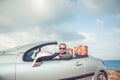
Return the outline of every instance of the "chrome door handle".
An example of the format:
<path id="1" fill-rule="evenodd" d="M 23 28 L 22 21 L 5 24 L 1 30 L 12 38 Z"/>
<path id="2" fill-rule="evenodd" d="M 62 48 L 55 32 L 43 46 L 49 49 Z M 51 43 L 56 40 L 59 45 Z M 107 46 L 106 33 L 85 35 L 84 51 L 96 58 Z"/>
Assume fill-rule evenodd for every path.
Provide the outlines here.
<path id="1" fill-rule="evenodd" d="M 83 63 L 76 62 L 76 66 L 81 66 L 82 64 Z"/>

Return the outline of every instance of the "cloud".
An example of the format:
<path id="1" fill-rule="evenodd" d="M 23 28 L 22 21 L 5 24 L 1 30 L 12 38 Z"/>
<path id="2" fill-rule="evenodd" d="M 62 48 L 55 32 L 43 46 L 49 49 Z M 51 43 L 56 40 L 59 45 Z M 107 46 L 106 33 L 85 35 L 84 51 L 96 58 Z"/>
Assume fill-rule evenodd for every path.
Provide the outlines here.
<path id="1" fill-rule="evenodd" d="M 35 37 L 34 39 L 34 35 L 32 38 L 32 35 L 30 33 L 26 32 L 13 32 L 9 34 L 0 34 L 0 40 L 1 38 L 0 46 L 1 44 L 0 49 L 0 50 L 9 48 L 14 47 L 18 45 L 20 45 L 28 43 L 34 41 Z"/>
<path id="2" fill-rule="evenodd" d="M 80 36 L 84 36 L 85 39 L 82 40 L 83 42 L 88 43 L 94 43 L 98 40 L 96 40 L 96 35 L 92 33 L 88 33 L 80 32 L 78 33 Z"/>
<path id="3" fill-rule="evenodd" d="M 120 35 L 120 27 L 113 27 L 112 30 L 111 30 L 107 33 L 110 37 L 111 36 L 115 37 L 115 35 L 119 37 Z"/>
<path id="4" fill-rule="evenodd" d="M 120 5 L 120 1 L 118 0 L 108 0 L 110 1 L 104 0 L 82 0 L 82 2 L 85 8 L 89 10 L 91 13 L 104 14 L 119 14 L 120 11 L 119 7 L 120 7 L 119 3 Z M 81 0 L 80 1 L 81 3 Z"/>
<path id="5" fill-rule="evenodd" d="M 114 33 L 120 33 L 120 27 L 114 27 L 113 30 Z"/>
<path id="6" fill-rule="evenodd" d="M 70 41 L 79 40 L 83 40 L 84 38 L 85 37 L 77 34 L 78 33 L 73 32 L 69 32 L 66 30 L 55 30 L 55 33 L 53 33 L 58 35 L 58 39 L 56 40 L 66 41 Z"/>
<path id="7" fill-rule="evenodd" d="M 74 14 L 76 14 L 76 6 L 69 0 L 64 0 L 66 1 L 62 0 L 58 1 L 54 0 L 20 0 L 12 1 L 6 0 L 8 1 L 1 1 L 0 6 L 0 20 L 1 26 L 15 28 L 13 27 L 19 26 L 28 25 L 26 26 L 37 24 L 43 25 L 50 24 L 56 24 L 65 20 L 72 16 Z"/>
<path id="8" fill-rule="evenodd" d="M 13 25 L 14 24 L 13 21 L 6 17 L 0 16 L 0 25 L 5 26 Z"/>
<path id="9" fill-rule="evenodd" d="M 109 0 L 109 4 L 108 1 L 100 0 L 101 1 L 97 0 L 62 0 L 58 1 L 54 0 L 19 0 L 11 1 L 7 0 L 3 0 L 1 1 L 0 2 L 0 24 L 1 28 L 0 32 L 7 32 L 20 30 L 24 30 L 24 28 L 33 28 L 33 26 L 39 25 L 41 27 L 47 25 L 47 26 L 59 24 L 68 20 L 72 20 L 72 16 L 73 17 L 76 15 L 80 15 L 86 11 L 88 10 L 93 13 L 115 13 L 116 11 L 118 12 L 120 11 L 119 6 L 120 8 L 119 3 L 120 3 L 119 0 Z M 98 20 L 98 24 L 102 25 L 104 24 L 103 22 Z"/>
<path id="10" fill-rule="evenodd" d="M 0 46 L 0 50 L 5 49 L 3 48 L 13 47 L 11 46 L 15 45 L 15 43 L 11 43 L 11 39 L 5 35 L 1 34 L 0 35 L 0 40 L 1 38 Z M 7 43 L 6 44 L 6 42 L 7 42 Z"/>
<path id="11" fill-rule="evenodd" d="M 96 21 L 99 26 L 104 26 L 105 24 L 106 23 L 102 20 L 98 19 Z"/>

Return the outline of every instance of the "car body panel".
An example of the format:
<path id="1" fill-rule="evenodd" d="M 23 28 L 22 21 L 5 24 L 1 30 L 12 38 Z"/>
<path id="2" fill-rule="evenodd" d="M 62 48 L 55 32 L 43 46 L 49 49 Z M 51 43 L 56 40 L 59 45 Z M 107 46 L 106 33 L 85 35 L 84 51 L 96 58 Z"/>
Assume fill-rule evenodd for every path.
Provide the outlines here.
<path id="1" fill-rule="evenodd" d="M 60 60 L 43 61 L 41 65 L 38 67 L 31 67 L 32 62 L 25 62 L 21 60 L 22 54 L 20 54 L 18 59 L 17 62 L 18 60 L 16 67 L 16 71 L 17 69 L 16 74 L 16 80 L 24 80 L 26 79 L 31 80 L 29 79 L 34 80 L 32 79 L 39 80 L 55 80 L 67 78 L 72 76 L 81 75 L 83 74 L 84 70 L 84 65 L 76 66 L 76 62 L 80 61 L 81 63 L 82 64 L 83 64 L 82 60 L 75 59 L 71 60 L 73 59 L 69 60 L 62 60 L 58 61 Z M 25 75 L 24 74 L 30 75 L 29 76 L 29 77 Z M 34 75 L 35 74 L 37 75 Z M 32 76 L 33 75 L 35 76 Z"/>
<path id="2" fill-rule="evenodd" d="M 3 55 L 1 55 L 0 58 L 0 80 L 15 80 L 15 63 L 17 55 L 9 54 L 5 55 L 7 54 Z"/>

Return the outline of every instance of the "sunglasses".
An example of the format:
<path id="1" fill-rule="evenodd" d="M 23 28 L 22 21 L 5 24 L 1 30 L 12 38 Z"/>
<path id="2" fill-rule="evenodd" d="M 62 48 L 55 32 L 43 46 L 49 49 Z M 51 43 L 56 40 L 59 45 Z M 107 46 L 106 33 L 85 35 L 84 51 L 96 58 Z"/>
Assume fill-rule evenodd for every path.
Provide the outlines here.
<path id="1" fill-rule="evenodd" d="M 58 48 L 61 50 L 66 50 L 66 48 Z"/>

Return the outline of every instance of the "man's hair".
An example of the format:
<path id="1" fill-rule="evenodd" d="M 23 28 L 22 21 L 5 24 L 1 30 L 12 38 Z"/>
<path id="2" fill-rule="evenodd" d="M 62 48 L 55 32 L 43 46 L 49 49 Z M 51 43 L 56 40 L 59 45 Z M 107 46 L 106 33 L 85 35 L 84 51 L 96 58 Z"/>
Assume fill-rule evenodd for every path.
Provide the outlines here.
<path id="1" fill-rule="evenodd" d="M 66 49 L 66 44 L 64 43 L 63 43 L 59 44 L 59 46 L 60 48 L 60 45 L 64 45 Z"/>

